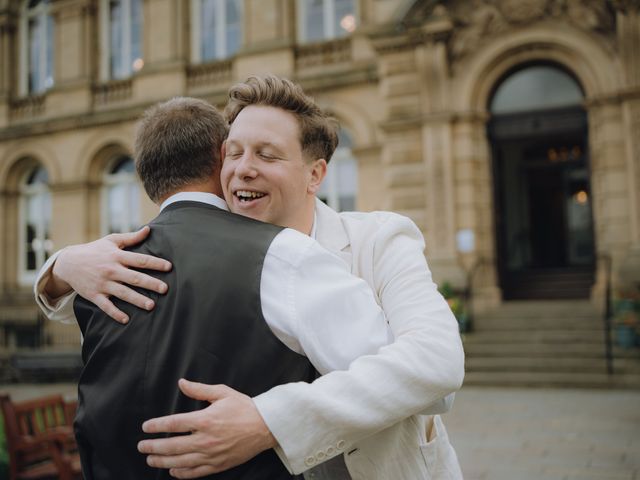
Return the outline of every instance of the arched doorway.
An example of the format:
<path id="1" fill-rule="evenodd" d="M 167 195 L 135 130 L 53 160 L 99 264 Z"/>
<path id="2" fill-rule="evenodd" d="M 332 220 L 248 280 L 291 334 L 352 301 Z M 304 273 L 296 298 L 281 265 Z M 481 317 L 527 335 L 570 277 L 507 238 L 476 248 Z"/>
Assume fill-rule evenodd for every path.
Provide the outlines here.
<path id="1" fill-rule="evenodd" d="M 547 298 L 588 298 L 593 283 L 594 261 L 594 245 L 589 164 L 587 115 L 582 105 L 584 93 L 576 80 L 564 70 L 552 64 L 527 65 L 509 73 L 498 83 L 490 102 L 491 119 L 488 126 L 488 133 L 492 148 L 493 160 L 497 252 L 500 281 L 504 299 Z"/>

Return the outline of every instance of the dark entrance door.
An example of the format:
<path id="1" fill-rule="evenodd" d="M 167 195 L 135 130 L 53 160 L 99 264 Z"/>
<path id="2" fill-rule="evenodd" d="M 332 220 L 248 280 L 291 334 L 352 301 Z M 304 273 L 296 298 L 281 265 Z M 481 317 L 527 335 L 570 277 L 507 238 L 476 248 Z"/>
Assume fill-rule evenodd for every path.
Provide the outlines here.
<path id="1" fill-rule="evenodd" d="M 542 298 L 587 298 L 593 283 L 594 251 L 586 114 L 580 106 L 572 106 L 510 112 L 496 112 L 488 126 L 493 152 L 498 263 L 504 299 Z"/>

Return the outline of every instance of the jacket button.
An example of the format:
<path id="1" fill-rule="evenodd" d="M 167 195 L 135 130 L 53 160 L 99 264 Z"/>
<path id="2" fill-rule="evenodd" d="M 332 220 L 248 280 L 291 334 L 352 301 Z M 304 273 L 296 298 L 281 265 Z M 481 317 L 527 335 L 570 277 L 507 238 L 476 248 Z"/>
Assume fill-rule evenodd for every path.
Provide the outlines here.
<path id="1" fill-rule="evenodd" d="M 330 457 L 331 457 L 336 453 L 335 449 L 336 450 L 333 446 L 329 446 L 326 450 L 326 455 Z"/>
<path id="2" fill-rule="evenodd" d="M 316 461 L 316 459 L 312 456 L 310 456 L 305 459 L 305 463 L 307 466 L 311 466 L 315 465 Z"/>
<path id="3" fill-rule="evenodd" d="M 338 450 L 344 450 L 345 446 L 346 446 L 346 442 L 344 440 L 340 440 L 339 442 L 338 440 L 336 447 L 337 445 Z"/>
<path id="4" fill-rule="evenodd" d="M 321 451 L 318 451 L 316 454 L 316 459 L 319 460 L 323 460 L 326 456 L 325 452 Z"/>

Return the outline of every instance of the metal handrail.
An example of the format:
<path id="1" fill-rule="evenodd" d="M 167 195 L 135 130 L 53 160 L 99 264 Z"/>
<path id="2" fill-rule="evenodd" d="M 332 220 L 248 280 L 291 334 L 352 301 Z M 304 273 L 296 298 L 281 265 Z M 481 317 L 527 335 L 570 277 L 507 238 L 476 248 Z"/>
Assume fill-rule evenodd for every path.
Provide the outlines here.
<path id="1" fill-rule="evenodd" d="M 605 355 L 607 371 L 609 375 L 613 374 L 612 332 L 612 318 L 613 314 L 612 303 L 612 260 L 610 254 L 598 254 L 598 259 L 605 263 L 606 286 L 605 291 L 605 305 L 603 323 L 604 323 L 605 347 Z"/>
<path id="2" fill-rule="evenodd" d="M 473 324 L 471 302 L 473 291 L 473 279 L 476 273 L 480 266 L 486 263 L 485 258 L 481 256 L 477 257 L 471 268 L 466 272 L 466 285 L 464 291 L 464 301 L 467 312 L 467 317 L 468 325 L 472 326 Z"/>

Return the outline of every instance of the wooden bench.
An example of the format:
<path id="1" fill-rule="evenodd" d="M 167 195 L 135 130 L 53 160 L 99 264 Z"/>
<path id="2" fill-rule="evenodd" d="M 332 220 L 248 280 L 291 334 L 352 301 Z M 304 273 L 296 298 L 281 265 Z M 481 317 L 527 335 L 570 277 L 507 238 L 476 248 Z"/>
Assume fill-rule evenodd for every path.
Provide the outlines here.
<path id="1" fill-rule="evenodd" d="M 60 395 L 55 395 L 18 403 L 13 403 L 8 396 L 4 395 L 0 397 L 0 405 L 3 415 L 10 465 L 10 480 L 32 480 L 50 478 L 65 480 L 81 479 L 80 460 L 75 441 L 72 424 L 75 413 L 75 403 L 66 403 Z"/>

